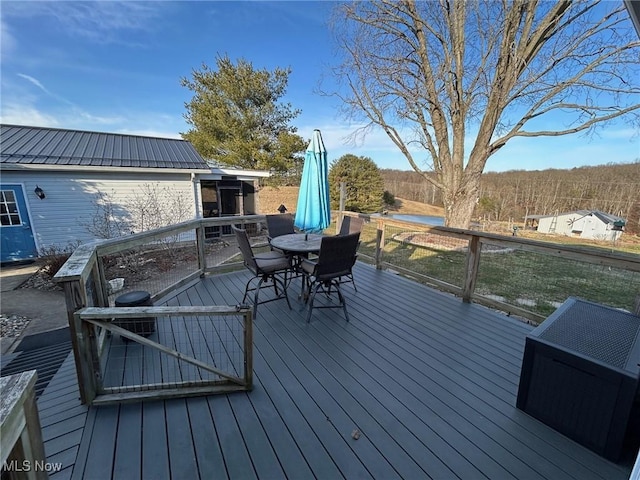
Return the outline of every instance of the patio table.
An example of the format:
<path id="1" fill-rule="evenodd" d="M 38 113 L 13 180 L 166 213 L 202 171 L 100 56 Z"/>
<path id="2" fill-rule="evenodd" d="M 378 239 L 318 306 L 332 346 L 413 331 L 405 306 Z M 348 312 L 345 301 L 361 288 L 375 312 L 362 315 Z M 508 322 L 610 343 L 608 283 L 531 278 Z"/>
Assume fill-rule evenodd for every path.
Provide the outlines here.
<path id="1" fill-rule="evenodd" d="M 318 253 L 320 250 L 322 235 L 318 234 L 313 234 L 295 233 L 293 234 L 287 234 L 276 237 L 271 240 L 270 244 L 275 248 L 295 254 L 301 254 Z"/>
<path id="2" fill-rule="evenodd" d="M 279 249 L 286 253 L 293 255 L 295 259 L 293 267 L 297 277 L 303 273 L 300 267 L 301 258 L 308 258 L 309 254 L 319 254 L 321 243 L 323 235 L 317 234 L 293 233 L 295 234 L 286 234 L 273 238 L 270 243 L 272 247 Z M 298 298 L 306 301 L 305 290 L 305 283 L 303 280 L 300 293 Z"/>
<path id="3" fill-rule="evenodd" d="M 628 426 L 636 400 L 640 371 L 640 316 L 591 302 L 571 297 L 538 327 L 527 334 L 517 401 L 518 408 L 610 460 L 617 461 L 620 456 Z"/>

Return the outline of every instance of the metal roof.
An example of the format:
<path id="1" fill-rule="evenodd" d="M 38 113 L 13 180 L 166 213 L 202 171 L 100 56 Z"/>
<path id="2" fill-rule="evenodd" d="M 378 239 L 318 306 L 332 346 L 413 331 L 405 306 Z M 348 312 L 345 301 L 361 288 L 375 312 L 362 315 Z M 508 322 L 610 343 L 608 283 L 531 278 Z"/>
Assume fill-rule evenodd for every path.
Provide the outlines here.
<path id="1" fill-rule="evenodd" d="M 576 214 L 582 217 L 590 216 L 594 216 L 604 223 L 607 224 L 622 223 L 624 226 L 625 219 L 621 217 L 604 212 L 595 210 L 575 210 L 577 211 L 565 212 L 556 214 L 542 215 L 529 215 L 524 218 L 527 219 L 534 219 L 549 218 L 568 215 Z"/>
<path id="2" fill-rule="evenodd" d="M 201 170 L 210 168 L 189 142 L 183 140 L 108 133 L 13 125 L 2 124 L 0 128 L 0 164 L 5 166 L 10 165 L 35 165 L 101 167 L 145 168 Z"/>

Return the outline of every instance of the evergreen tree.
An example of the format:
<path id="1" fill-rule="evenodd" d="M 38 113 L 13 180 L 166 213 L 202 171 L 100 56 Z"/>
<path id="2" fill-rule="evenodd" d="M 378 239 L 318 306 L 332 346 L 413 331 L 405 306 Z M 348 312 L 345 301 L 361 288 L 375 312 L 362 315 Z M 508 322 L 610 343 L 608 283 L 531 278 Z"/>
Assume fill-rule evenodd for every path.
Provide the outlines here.
<path id="1" fill-rule="evenodd" d="M 279 103 L 286 91 L 290 69 L 277 68 L 273 71 L 255 69 L 251 63 L 241 59 L 235 64 L 225 55 L 216 59 L 217 70 L 212 70 L 204 63 L 201 70 L 192 70 L 192 80 L 183 77 L 180 84 L 192 91 L 194 95 L 190 102 L 185 104 L 187 111 L 185 118 L 192 129 L 182 134 L 184 139 L 188 140 L 205 159 L 226 165 L 251 169 L 272 170 L 275 174 L 285 175 L 289 171 L 299 171 L 303 161 L 303 153 L 306 145 L 304 139 L 296 134 L 296 128 L 289 124 L 300 112 L 287 103 Z"/>
<path id="2" fill-rule="evenodd" d="M 340 182 L 346 182 L 346 190 L 345 209 L 352 211 L 364 213 L 372 213 L 379 212 L 383 209 L 384 182 L 380 170 L 371 158 L 347 154 L 332 163 L 329 172 L 329 177 L 331 208 L 336 211 L 339 207 L 340 193 Z"/>

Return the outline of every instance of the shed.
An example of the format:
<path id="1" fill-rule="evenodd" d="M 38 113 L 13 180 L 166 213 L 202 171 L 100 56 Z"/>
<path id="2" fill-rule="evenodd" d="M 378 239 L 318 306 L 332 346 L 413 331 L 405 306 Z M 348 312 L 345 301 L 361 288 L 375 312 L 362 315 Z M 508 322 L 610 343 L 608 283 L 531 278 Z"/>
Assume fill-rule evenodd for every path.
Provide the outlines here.
<path id="1" fill-rule="evenodd" d="M 570 212 L 557 213 L 550 215 L 531 215 L 527 217 L 526 221 L 533 220 L 537 220 L 537 231 L 541 233 L 556 234 L 572 236 L 589 239 L 613 241 L 617 240 L 622 234 L 625 223 L 625 219 L 611 214 L 595 210 L 578 210 Z"/>
<path id="2" fill-rule="evenodd" d="M 80 243 L 157 227 L 159 222 L 174 223 L 200 216 L 240 215 L 257 211 L 254 181 L 269 174 L 209 166 L 190 143 L 183 140 L 132 135 L 2 124 L 0 128 L 1 262 L 21 260 L 70 249 Z M 165 218 L 141 214 L 142 204 L 152 198 L 158 211 L 166 212 Z M 207 189 L 218 187 L 217 208 L 206 209 Z M 226 194 L 225 186 L 233 186 L 233 194 Z"/>

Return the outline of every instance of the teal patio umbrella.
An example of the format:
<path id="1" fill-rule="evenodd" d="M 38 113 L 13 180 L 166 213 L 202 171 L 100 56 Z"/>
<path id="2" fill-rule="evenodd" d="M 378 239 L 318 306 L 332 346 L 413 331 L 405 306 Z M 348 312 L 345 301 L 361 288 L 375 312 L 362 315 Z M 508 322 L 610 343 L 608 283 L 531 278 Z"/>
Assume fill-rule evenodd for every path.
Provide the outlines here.
<path id="1" fill-rule="evenodd" d="M 330 225 L 330 207 L 328 177 L 327 155 L 320 131 L 316 129 L 313 133 L 311 141 L 306 151 L 294 224 L 299 229 L 311 233 L 320 233 Z"/>

